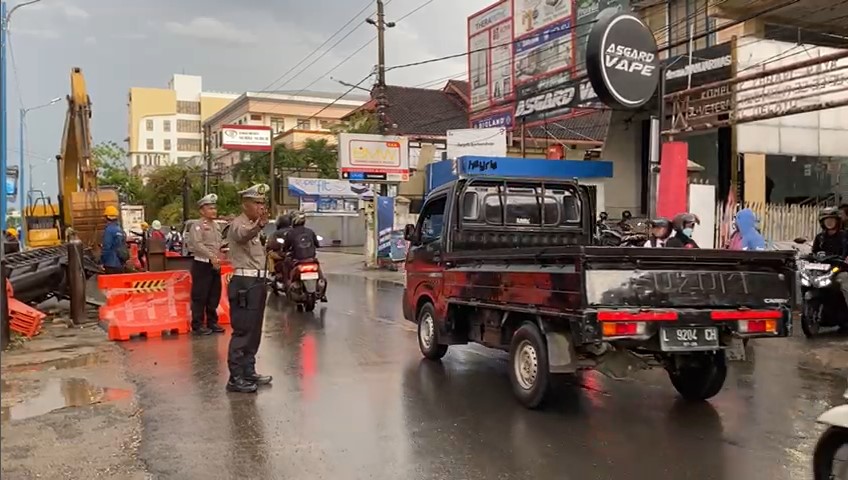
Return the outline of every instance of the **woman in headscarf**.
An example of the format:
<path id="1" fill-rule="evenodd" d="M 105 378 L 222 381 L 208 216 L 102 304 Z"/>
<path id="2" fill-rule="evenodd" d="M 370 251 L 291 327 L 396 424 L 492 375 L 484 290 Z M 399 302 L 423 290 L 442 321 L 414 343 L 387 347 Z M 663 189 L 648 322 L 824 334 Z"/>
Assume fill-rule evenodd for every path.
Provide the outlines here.
<path id="1" fill-rule="evenodd" d="M 757 229 L 758 220 L 754 212 L 750 209 L 746 208 L 738 212 L 735 219 L 736 230 L 730 239 L 728 248 L 732 250 L 765 250 L 766 246 L 764 238 Z"/>

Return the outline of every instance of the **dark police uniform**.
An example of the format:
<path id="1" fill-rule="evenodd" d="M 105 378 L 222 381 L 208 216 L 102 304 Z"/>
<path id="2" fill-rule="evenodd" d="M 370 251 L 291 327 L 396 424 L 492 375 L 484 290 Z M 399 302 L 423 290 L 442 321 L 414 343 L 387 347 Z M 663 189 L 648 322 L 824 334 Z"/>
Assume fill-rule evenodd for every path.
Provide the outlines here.
<path id="1" fill-rule="evenodd" d="M 272 378 L 258 375 L 255 368 L 255 357 L 260 344 L 267 296 L 266 281 L 267 272 L 266 267 L 265 249 L 260 240 L 261 225 L 242 214 L 234 219 L 228 232 L 229 254 L 235 272 L 228 286 L 228 296 L 231 308 L 231 322 L 233 330 L 228 353 L 228 363 L 230 379 L 226 388 L 231 391 L 251 392 L 256 390 L 256 384 L 269 384 Z M 243 199 L 263 199 L 269 187 L 262 183 L 240 192 Z"/>
<path id="2" fill-rule="evenodd" d="M 203 218 L 198 221 L 189 231 L 186 239 L 194 257 L 191 268 L 192 285 L 191 294 L 192 330 L 195 334 L 206 335 L 212 333 L 223 333 L 224 329 L 218 325 L 217 309 L 220 301 L 222 285 L 220 270 L 220 263 L 216 266 L 212 261 L 219 262 L 222 242 L 221 232 L 216 222 Z M 217 195 L 210 194 L 205 196 L 198 201 L 198 207 L 217 204 Z M 204 315 L 207 322 L 204 328 Z"/>

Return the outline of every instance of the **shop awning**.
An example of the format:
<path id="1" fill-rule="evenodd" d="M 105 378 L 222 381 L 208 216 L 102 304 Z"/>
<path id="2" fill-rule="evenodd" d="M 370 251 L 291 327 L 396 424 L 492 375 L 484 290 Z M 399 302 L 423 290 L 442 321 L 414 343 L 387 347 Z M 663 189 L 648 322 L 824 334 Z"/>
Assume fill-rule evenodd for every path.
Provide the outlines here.
<path id="1" fill-rule="evenodd" d="M 366 185 L 348 182 L 344 180 L 288 177 L 288 189 L 291 194 L 298 197 L 307 196 L 342 198 L 351 198 L 372 197 L 373 193 Z"/>

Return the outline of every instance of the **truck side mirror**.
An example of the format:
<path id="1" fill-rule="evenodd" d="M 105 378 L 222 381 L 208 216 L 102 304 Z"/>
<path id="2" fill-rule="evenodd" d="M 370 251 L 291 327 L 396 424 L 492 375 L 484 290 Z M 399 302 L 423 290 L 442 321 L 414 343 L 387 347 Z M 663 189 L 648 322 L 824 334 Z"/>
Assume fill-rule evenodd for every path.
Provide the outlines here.
<path id="1" fill-rule="evenodd" d="M 406 241 L 413 242 L 414 238 L 415 230 L 415 225 L 411 224 L 406 224 L 404 230 L 404 238 Z"/>

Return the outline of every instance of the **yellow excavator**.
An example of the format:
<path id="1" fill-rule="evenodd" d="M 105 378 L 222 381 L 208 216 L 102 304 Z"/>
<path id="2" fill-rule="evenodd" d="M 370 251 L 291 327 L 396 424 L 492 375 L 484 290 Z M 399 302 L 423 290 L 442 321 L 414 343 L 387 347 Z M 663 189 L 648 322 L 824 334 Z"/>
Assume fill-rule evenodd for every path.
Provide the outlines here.
<path id="1" fill-rule="evenodd" d="M 27 226 L 27 245 L 34 247 L 44 247 L 57 246 L 74 237 L 79 238 L 87 248 L 97 252 L 106 223 L 103 213 L 106 207 L 111 205 L 119 209 L 118 192 L 112 189 L 100 189 L 97 185 L 97 173 L 92 161 L 92 143 L 90 126 L 91 102 L 87 92 L 85 80 L 80 68 L 74 67 L 70 72 L 71 92 L 67 97 L 68 105 L 61 147 L 61 154 L 56 156 L 58 169 L 59 185 L 58 206 L 40 192 L 29 192 L 24 215 Z"/>

